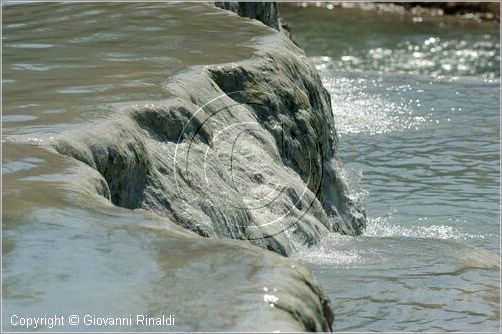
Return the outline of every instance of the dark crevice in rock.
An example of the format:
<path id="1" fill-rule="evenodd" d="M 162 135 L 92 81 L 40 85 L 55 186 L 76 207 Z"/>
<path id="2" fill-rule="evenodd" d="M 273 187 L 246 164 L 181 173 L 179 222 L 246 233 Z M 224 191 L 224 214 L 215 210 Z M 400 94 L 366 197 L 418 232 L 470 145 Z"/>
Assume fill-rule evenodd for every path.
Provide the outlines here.
<path id="1" fill-rule="evenodd" d="M 279 27 L 277 11 L 277 6 L 275 2 L 214 2 L 215 6 L 226 10 L 230 10 L 240 16 L 247 17 L 252 19 L 256 19 L 260 21 L 266 25 L 275 29 L 279 31 Z"/>
<path id="2" fill-rule="evenodd" d="M 242 17 L 246 17 L 260 21 L 264 24 L 286 35 L 292 42 L 296 44 L 292 36 L 288 25 L 279 15 L 276 2 L 244 2 L 228 1 L 226 2 L 214 2 L 214 5 L 219 8 L 231 11 Z"/>

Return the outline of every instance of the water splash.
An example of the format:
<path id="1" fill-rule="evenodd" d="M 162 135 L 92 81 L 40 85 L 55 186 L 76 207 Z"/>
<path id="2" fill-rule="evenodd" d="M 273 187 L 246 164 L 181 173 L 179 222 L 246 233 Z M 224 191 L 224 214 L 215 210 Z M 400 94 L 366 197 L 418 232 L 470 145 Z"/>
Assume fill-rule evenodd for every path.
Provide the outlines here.
<path id="1" fill-rule="evenodd" d="M 471 246 L 458 241 L 468 238 L 483 237 L 470 235 L 460 230 L 446 225 L 406 227 L 390 224 L 383 218 L 370 218 L 368 228 L 364 235 L 356 237 L 340 235 L 335 233 L 330 234 L 322 239 L 320 243 L 312 247 L 296 245 L 294 253 L 292 257 L 302 262 L 323 267 L 362 267 L 380 268 L 399 267 L 426 270 L 429 265 L 446 266 L 454 266 L 461 270 L 465 268 L 480 268 L 495 269 L 499 268 L 500 259 L 498 255 L 482 248 Z"/>
<path id="2" fill-rule="evenodd" d="M 321 265 L 344 265 L 342 266 L 363 264 L 369 257 L 372 250 L 366 251 L 359 248 L 349 249 L 343 249 L 343 244 L 352 242 L 350 241 L 354 239 L 354 237 L 334 233 L 328 235 L 322 239 L 320 243 L 312 247 L 308 248 L 306 246 L 296 244 L 295 251 L 291 257 L 305 263 L 311 263 Z"/>

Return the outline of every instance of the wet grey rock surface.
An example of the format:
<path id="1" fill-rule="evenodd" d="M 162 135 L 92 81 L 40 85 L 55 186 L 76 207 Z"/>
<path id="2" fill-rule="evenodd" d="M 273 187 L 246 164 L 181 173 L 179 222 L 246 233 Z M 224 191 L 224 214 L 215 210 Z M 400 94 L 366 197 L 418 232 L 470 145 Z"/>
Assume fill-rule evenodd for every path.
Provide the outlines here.
<path id="1" fill-rule="evenodd" d="M 154 317 L 174 315 L 175 326 L 142 326 L 134 323 L 130 326 L 68 326 L 57 329 L 95 331 L 288 331 L 330 331 L 333 317 L 329 302 L 312 274 L 303 266 L 287 258 L 232 240 L 218 240 L 203 238 L 140 210 L 120 210 L 104 203 L 96 203 L 92 193 L 94 186 L 99 185 L 99 177 L 94 174 L 94 182 L 85 168 L 62 159 L 59 163 L 73 165 L 75 179 L 80 179 L 74 198 L 81 201 L 79 211 L 65 206 L 62 199 L 59 206 L 22 213 L 25 220 L 19 220 L 19 216 L 4 215 L 6 240 L 15 234 L 20 234 L 15 244 L 4 243 L 4 264 L 9 270 L 4 273 L 4 329 L 20 330 L 10 325 L 10 314 L 38 314 L 41 309 L 48 314 L 76 314 L 82 317 L 87 314 L 103 317 L 115 317 L 142 314 Z M 31 192 L 50 191 L 44 183 L 33 182 Z M 33 243 L 49 243 L 52 248 L 34 249 Z M 12 198 L 6 204 L 11 206 L 25 204 Z M 52 153 L 43 151 L 40 157 L 50 157 Z M 21 287 L 24 292 L 24 299 L 16 293 Z M 16 266 L 12 261 L 21 261 L 23 265 Z M 71 216 L 71 226 L 67 226 Z"/>
<path id="2" fill-rule="evenodd" d="M 222 237 L 246 240 L 255 245 L 287 256 L 292 250 L 291 235 L 307 244 L 314 244 L 326 233 L 336 231 L 353 235 L 361 232 L 364 226 L 364 211 L 349 199 L 343 179 L 337 174 L 336 133 L 328 94 L 322 86 L 317 72 L 300 50 L 281 34 L 274 34 L 262 40 L 254 59 L 231 64 L 195 67 L 172 78 L 163 88 L 176 98 L 166 101 L 126 107 L 107 123 L 73 132 L 55 139 L 53 145 L 59 153 L 75 157 L 97 170 L 108 184 L 111 201 L 116 205 L 132 209 L 142 208 L 167 217 L 177 224 L 206 237 Z"/>
<path id="3" fill-rule="evenodd" d="M 40 165 L 33 169 L 16 171 L 3 178 L 7 188 L 30 180 L 29 186 L 13 192 L 6 205 L 9 209 L 3 215 L 9 247 L 5 261 L 6 310 L 13 312 L 56 311 L 56 307 L 67 305 L 77 312 L 140 313 L 159 315 L 169 312 L 178 315 L 178 326 L 171 328 L 148 328 L 154 330 L 254 330 L 267 331 L 330 330 L 333 316 L 329 303 L 317 281 L 305 267 L 285 257 L 293 252 L 295 243 L 314 244 L 331 231 L 357 235 L 364 227 L 364 209 L 351 199 L 337 160 L 337 139 L 329 98 L 314 67 L 301 50 L 284 35 L 255 21 L 243 19 L 241 24 L 260 31 L 253 40 L 254 51 L 250 57 L 230 63 L 191 66 L 166 79 L 162 86 L 166 99 L 122 104 L 110 114 L 34 141 L 30 138 L 3 145 L 9 156 L 19 160 L 36 144 Z M 207 5 L 212 14 L 207 20 L 223 20 L 229 14 Z M 17 297 L 16 292 L 24 289 L 39 297 L 29 303 Z M 39 194 L 58 194 L 42 203 Z M 43 266 L 34 260 L 41 256 L 49 260 Z M 39 248 L 36 244 L 52 246 Z"/>

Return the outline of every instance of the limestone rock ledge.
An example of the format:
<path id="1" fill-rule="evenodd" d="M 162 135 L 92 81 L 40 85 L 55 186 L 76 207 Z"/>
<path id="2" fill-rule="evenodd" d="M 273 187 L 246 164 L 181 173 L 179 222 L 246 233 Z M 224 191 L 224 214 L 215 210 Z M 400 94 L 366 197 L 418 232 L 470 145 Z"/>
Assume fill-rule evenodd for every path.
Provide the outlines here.
<path id="1" fill-rule="evenodd" d="M 169 100 L 125 107 L 107 122 L 83 128 L 53 139 L 52 145 L 59 153 L 71 156 L 96 169 L 104 178 L 108 187 L 104 193 L 115 205 L 131 209 L 142 208 L 166 217 L 181 226 L 206 237 L 222 237 L 247 240 L 254 244 L 286 256 L 292 252 L 292 238 L 307 244 L 313 244 L 330 231 L 354 235 L 361 233 L 365 225 L 365 213 L 361 205 L 351 199 L 345 182 L 337 170 L 336 133 L 329 97 L 314 67 L 299 48 L 281 34 L 274 33 L 258 40 L 254 57 L 237 63 L 194 67 L 168 80 L 163 88 L 175 97 Z"/>
<path id="2" fill-rule="evenodd" d="M 203 286 L 218 285 L 218 278 L 210 279 L 215 271 L 223 273 L 234 263 L 246 263 L 245 259 L 254 259 L 248 276 L 261 270 L 264 274 L 244 282 L 255 296 L 267 280 L 276 279 L 279 290 L 286 291 L 278 304 L 270 300 L 276 310 L 263 313 L 250 304 L 248 318 L 266 318 L 265 313 L 282 324 L 277 312 L 286 312 L 284 325 L 277 325 L 282 330 L 329 330 L 333 317 L 328 301 L 309 271 L 298 265 L 301 274 L 286 268 L 296 267 L 291 261 L 252 246 L 257 246 L 287 256 L 293 252 L 295 243 L 314 244 L 330 231 L 355 235 L 361 233 L 365 225 L 365 214 L 363 206 L 352 199 L 338 168 L 336 131 L 331 109 L 329 94 L 322 85 L 319 75 L 302 50 L 284 35 L 264 26 L 264 35 L 256 37 L 254 57 L 236 63 L 196 66 L 167 79 L 163 87 L 171 99 L 126 105 L 102 123 L 86 125 L 49 140 L 49 146 L 60 154 L 74 158 L 98 172 L 88 182 L 100 185 L 94 187 L 98 195 L 107 199 L 116 206 L 154 215 L 168 225 L 177 225 L 189 233 L 191 237 L 170 248 L 183 250 L 207 242 L 226 250 L 224 263 L 214 263 L 208 272 L 199 271 L 199 281 L 188 287 L 191 293 L 198 292 L 207 308 L 214 304 L 214 295 L 204 296 Z M 243 324 L 241 320 L 226 325 L 224 316 L 214 327 L 203 329 L 268 330 L 265 324 Z M 242 292 L 233 276 L 227 273 L 224 287 Z M 219 306 L 226 309 L 236 301 L 229 301 Z M 232 317 L 243 318 L 237 309 Z M 216 261 L 212 256 L 200 263 Z M 160 258 L 169 259 L 169 251 Z M 239 244 L 228 249 L 227 243 Z M 249 20 L 242 24 L 255 24 Z M 194 324 L 191 329 L 201 328 Z"/>

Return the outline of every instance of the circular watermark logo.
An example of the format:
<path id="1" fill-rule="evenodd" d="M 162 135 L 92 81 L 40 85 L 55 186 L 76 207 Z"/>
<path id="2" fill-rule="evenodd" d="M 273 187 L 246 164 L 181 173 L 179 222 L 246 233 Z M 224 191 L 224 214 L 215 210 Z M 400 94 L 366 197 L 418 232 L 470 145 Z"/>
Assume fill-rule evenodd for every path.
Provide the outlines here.
<path id="1" fill-rule="evenodd" d="M 209 101 L 195 111 L 184 125 L 177 141 L 173 157 L 174 176 L 178 200 L 184 202 L 189 212 L 191 206 L 202 206 L 204 212 L 214 220 L 220 220 L 212 224 L 225 224 L 227 228 L 212 228 L 217 233 L 229 237 L 241 239 L 257 239 L 271 237 L 295 226 L 308 212 L 316 200 L 321 188 L 323 174 L 323 166 L 320 137 L 304 131 L 295 123 L 298 110 L 279 111 L 280 100 L 271 93 L 245 90 L 227 93 Z M 234 231 L 244 229 L 261 230 L 256 236 L 243 235 Z M 302 166 L 297 162 L 301 156 Z"/>

